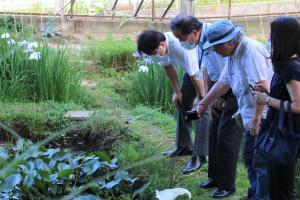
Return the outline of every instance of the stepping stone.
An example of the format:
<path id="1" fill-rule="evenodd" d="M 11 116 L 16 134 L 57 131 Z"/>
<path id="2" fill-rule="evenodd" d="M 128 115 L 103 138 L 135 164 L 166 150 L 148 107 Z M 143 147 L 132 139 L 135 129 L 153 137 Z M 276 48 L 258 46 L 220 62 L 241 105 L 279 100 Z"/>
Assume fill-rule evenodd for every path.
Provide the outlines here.
<path id="1" fill-rule="evenodd" d="M 69 111 L 63 116 L 67 118 L 68 118 L 73 121 L 80 121 L 85 120 L 90 117 L 94 115 L 96 113 L 93 111 Z"/>
<path id="2" fill-rule="evenodd" d="M 82 80 L 81 82 L 81 86 L 85 87 L 91 90 L 95 90 L 97 86 L 96 82 L 89 80 Z"/>

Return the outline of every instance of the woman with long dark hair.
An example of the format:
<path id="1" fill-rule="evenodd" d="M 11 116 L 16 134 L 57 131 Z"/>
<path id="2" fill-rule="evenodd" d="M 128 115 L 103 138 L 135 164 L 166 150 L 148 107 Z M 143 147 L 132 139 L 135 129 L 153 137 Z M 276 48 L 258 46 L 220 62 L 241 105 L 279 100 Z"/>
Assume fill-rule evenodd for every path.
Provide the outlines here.
<path id="1" fill-rule="evenodd" d="M 284 100 L 284 107 L 286 112 L 288 103 L 291 102 L 291 111 L 293 115 L 294 132 L 300 133 L 300 85 L 300 25 L 296 18 L 284 16 L 276 19 L 271 23 L 271 58 L 274 68 L 274 75 L 272 79 L 270 90 L 270 97 L 265 93 L 255 92 L 256 103 L 259 104 L 268 105 L 269 107 L 267 118 L 261 129 L 261 133 L 272 125 L 270 123 L 278 123 L 275 119 L 280 109 L 280 102 Z M 296 195 L 294 186 L 295 164 L 297 163 L 287 164 L 277 164 L 270 161 L 270 168 L 269 172 L 270 182 L 270 200 L 292 200 L 296 199 Z"/>

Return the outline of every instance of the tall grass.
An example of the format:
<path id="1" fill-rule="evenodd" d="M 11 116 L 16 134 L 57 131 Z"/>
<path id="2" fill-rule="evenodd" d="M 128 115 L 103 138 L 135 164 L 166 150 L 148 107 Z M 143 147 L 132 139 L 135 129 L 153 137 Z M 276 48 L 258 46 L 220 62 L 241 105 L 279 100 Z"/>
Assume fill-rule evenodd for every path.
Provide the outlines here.
<path id="1" fill-rule="evenodd" d="M 174 106 L 172 102 L 173 89 L 169 80 L 165 73 L 163 68 L 153 64 L 149 66 L 149 72 L 141 72 L 135 71 L 129 78 L 130 80 L 128 98 L 131 104 L 140 104 L 147 105 L 155 107 L 162 107 L 164 111 L 169 112 L 174 112 Z M 183 70 L 177 70 L 179 81 L 183 74 Z"/>
<path id="2" fill-rule="evenodd" d="M 104 68 L 109 68 L 113 69 L 117 71 L 121 71 L 128 70 L 132 68 L 134 62 L 134 58 L 131 54 L 135 51 L 136 47 L 135 43 L 132 40 L 128 39 L 117 40 L 109 39 L 105 39 L 107 40 L 95 41 L 91 41 L 88 45 L 88 47 L 84 54 L 87 59 L 92 60 L 97 63 L 98 68 L 100 71 Z"/>
<path id="3" fill-rule="evenodd" d="M 79 102 L 84 102 L 84 92 L 80 85 L 81 72 L 75 67 L 70 65 L 68 53 L 65 49 L 54 50 L 49 48 L 46 43 L 38 49 L 40 52 L 40 59 L 36 60 L 35 59 L 29 60 L 30 53 L 26 53 L 17 43 L 13 45 L 9 45 L 5 39 L 0 39 L 0 98 L 4 100 L 41 101 L 46 100 L 52 100 L 60 102 L 66 102 L 70 101 Z"/>

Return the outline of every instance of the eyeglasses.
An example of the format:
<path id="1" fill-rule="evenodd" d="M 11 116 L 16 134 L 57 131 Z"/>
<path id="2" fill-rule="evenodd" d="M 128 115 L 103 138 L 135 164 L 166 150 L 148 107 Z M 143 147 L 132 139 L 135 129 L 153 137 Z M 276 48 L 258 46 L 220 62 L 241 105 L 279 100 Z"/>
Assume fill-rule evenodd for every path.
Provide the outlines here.
<path id="1" fill-rule="evenodd" d="M 216 48 L 225 44 L 229 42 L 224 42 L 226 43 L 222 43 L 214 45 L 210 48 L 210 50 L 215 51 L 216 51 Z"/>

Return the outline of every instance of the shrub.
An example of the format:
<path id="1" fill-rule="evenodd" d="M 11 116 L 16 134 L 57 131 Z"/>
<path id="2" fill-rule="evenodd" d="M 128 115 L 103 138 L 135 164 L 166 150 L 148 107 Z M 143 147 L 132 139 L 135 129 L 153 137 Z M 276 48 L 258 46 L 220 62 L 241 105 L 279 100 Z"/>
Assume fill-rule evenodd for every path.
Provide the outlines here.
<path id="1" fill-rule="evenodd" d="M 106 39 L 108 40 L 97 41 L 93 41 L 89 44 L 87 49 L 85 55 L 86 58 L 94 61 L 97 63 L 98 69 L 101 73 L 102 72 L 108 68 L 111 69 L 118 71 L 130 70 L 132 67 L 134 63 L 134 58 L 132 55 L 136 48 L 134 43 L 133 41 L 129 39 L 118 40 Z"/>
<path id="2" fill-rule="evenodd" d="M 138 104 L 149 105 L 155 107 L 161 107 L 165 111 L 170 112 L 174 111 L 174 106 L 172 100 L 173 90 L 170 82 L 167 76 L 166 76 L 163 68 L 153 64 L 150 64 L 148 70 L 148 72 L 136 71 L 129 77 L 130 82 L 129 87 L 128 98 L 130 103 L 137 105 Z M 178 75 L 178 79 L 181 80 L 183 72 L 182 70 L 177 70 Z"/>
<path id="3" fill-rule="evenodd" d="M 0 53 L 2 57 L 0 60 L 0 98 L 6 100 L 17 100 L 34 101 L 51 100 L 61 102 L 65 102 L 72 101 L 80 103 L 86 102 L 83 88 L 80 87 L 81 72 L 75 67 L 70 65 L 68 51 L 65 49 L 54 50 L 49 48 L 46 43 L 41 46 L 43 47 L 37 47 L 37 43 L 30 43 L 26 41 L 19 43 L 11 39 L 2 39 L 0 41 Z"/>

